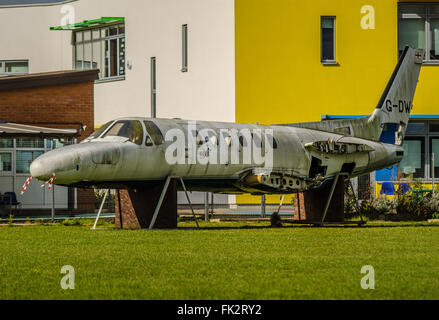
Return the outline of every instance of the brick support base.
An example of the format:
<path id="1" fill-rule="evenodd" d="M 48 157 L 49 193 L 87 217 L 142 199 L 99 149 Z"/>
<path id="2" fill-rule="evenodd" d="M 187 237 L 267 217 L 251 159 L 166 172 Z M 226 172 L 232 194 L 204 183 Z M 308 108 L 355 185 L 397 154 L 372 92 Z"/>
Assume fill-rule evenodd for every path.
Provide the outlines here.
<path id="1" fill-rule="evenodd" d="M 164 181 L 157 186 L 149 189 L 123 189 L 116 192 L 116 228 L 127 229 L 148 229 L 165 183 Z M 170 183 L 156 220 L 154 227 L 156 229 L 170 229 L 177 228 L 177 181 L 173 179 Z"/>
<path id="2" fill-rule="evenodd" d="M 328 199 L 332 184 L 331 183 L 317 191 L 309 191 L 300 193 L 295 198 L 295 203 L 296 213 L 294 217 L 295 220 L 304 221 L 312 223 L 321 222 L 326 204 Z M 325 222 L 344 222 L 344 179 L 340 177 L 336 186 L 325 220 Z"/>

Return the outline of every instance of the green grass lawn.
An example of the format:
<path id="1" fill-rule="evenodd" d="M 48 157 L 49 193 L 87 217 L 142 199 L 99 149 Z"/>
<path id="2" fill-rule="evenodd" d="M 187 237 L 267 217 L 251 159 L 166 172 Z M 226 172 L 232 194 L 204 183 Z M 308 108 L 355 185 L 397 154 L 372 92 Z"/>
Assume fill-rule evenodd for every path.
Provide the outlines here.
<path id="1" fill-rule="evenodd" d="M 91 231 L 89 226 L 50 226 L 0 227 L 0 299 L 363 299 L 439 299 L 439 226 L 428 224 L 399 224 L 395 223 L 377 224 L 370 223 L 364 227 L 341 227 L 313 228 L 305 226 L 277 228 L 269 228 L 263 223 L 201 223 L 202 230 L 192 229 L 193 223 L 180 223 L 180 229 L 171 231 L 115 230 L 108 226 L 104 229 Z M 71 265 L 76 269 L 75 290 L 61 290 L 60 281 L 63 276 L 60 272 L 63 265 Z M 372 265 L 375 270 L 375 290 L 363 290 L 360 286 L 361 278 L 365 275 L 360 272 L 362 265 Z"/>

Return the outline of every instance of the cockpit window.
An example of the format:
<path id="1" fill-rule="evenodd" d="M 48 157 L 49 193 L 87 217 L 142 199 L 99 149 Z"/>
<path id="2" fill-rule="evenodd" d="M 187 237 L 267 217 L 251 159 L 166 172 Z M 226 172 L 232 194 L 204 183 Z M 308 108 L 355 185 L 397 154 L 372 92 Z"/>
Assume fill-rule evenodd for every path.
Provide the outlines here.
<path id="1" fill-rule="evenodd" d="M 153 140 L 155 145 L 160 145 L 164 143 L 164 138 L 160 130 L 154 122 L 150 121 L 144 121 L 145 126 L 147 131 L 149 135 L 152 139 Z"/>
<path id="2" fill-rule="evenodd" d="M 113 123 L 113 121 L 109 121 L 111 122 L 108 122 L 102 126 L 90 135 L 87 139 L 89 140 L 97 138 Z"/>
<path id="3" fill-rule="evenodd" d="M 136 144 L 141 145 L 143 140 L 143 128 L 140 121 L 134 120 L 120 120 L 122 121 L 117 121 L 103 137 L 113 136 L 126 137 L 132 142 Z"/>

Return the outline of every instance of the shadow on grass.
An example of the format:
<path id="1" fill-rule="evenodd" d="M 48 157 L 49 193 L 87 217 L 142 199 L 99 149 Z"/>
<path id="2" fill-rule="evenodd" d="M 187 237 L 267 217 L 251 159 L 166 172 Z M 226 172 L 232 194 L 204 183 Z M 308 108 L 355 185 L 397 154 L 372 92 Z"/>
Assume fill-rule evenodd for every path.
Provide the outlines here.
<path id="1" fill-rule="evenodd" d="M 439 227 L 439 223 L 417 222 L 392 222 L 376 223 L 364 224 L 360 225 L 356 223 L 344 224 L 325 224 L 327 225 L 303 224 L 301 223 L 297 224 L 286 222 L 282 222 L 285 224 L 281 227 L 273 227 L 269 225 L 254 225 L 232 226 L 200 226 L 199 229 L 195 226 L 177 226 L 179 230 L 225 230 L 266 229 L 284 229 L 307 228 L 317 229 L 326 228 L 349 228 L 353 229 L 374 228 L 384 228 L 417 227 Z"/>

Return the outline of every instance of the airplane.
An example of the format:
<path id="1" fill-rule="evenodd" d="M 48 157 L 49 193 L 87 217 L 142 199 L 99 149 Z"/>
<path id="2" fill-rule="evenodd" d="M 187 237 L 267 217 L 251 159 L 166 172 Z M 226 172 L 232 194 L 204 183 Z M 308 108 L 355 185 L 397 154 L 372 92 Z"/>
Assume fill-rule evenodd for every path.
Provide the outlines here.
<path id="1" fill-rule="evenodd" d="M 404 155 L 403 140 L 413 106 L 413 100 L 425 50 L 406 47 L 374 111 L 368 116 L 353 119 L 327 120 L 318 122 L 272 125 L 244 124 L 201 121 L 192 122 L 179 119 L 162 119 L 135 117 L 121 118 L 108 122 L 79 144 L 67 146 L 45 153 L 32 162 L 30 169 L 32 177 L 47 182 L 51 177 L 54 184 L 71 187 L 112 189 L 131 188 L 148 188 L 163 182 L 169 177 L 178 177 L 184 180 L 187 190 L 232 194 L 250 193 L 254 195 L 273 194 L 288 194 L 305 191 L 318 190 L 329 183 L 334 183 L 341 175 L 345 180 L 399 164 Z M 272 161 L 268 165 L 252 157 L 245 159 L 251 144 L 264 157 L 272 156 Z M 186 142 L 181 151 L 175 146 L 178 135 Z M 392 143 L 382 142 L 381 136 L 394 136 Z M 170 140 L 169 132 L 175 133 Z"/>

